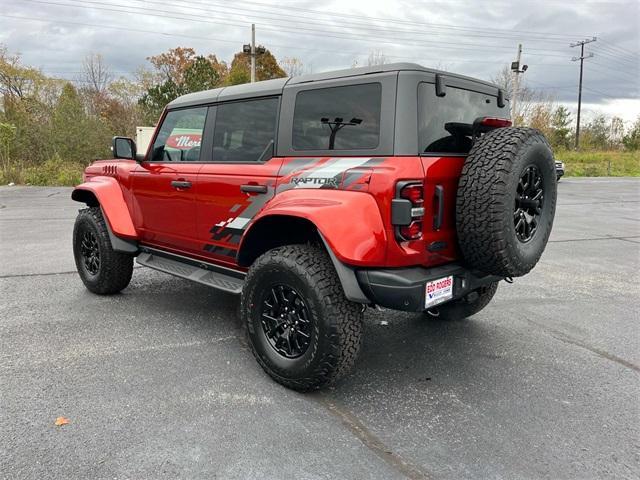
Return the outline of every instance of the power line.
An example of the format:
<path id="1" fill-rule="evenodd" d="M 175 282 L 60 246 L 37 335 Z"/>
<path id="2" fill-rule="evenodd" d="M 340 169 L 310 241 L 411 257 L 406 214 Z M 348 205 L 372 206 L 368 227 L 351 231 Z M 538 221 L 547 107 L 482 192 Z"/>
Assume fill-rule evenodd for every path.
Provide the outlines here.
<path id="1" fill-rule="evenodd" d="M 396 30 L 378 26 L 370 21 L 363 23 L 355 23 L 340 19 L 339 21 L 314 18 L 286 13 L 265 12 L 269 14 L 277 15 L 276 17 L 266 16 L 263 11 L 256 11 L 256 9 L 244 9 L 235 5 L 231 7 L 211 1 L 181 0 L 175 0 L 171 2 L 147 0 L 129 0 L 145 4 L 151 3 L 163 6 L 170 6 L 175 7 L 177 3 L 188 4 L 179 8 L 184 9 L 195 10 L 199 15 L 203 12 L 222 13 L 229 16 L 238 16 L 245 20 L 246 15 L 238 12 L 247 11 L 252 17 L 280 21 L 284 18 L 290 18 L 295 20 L 297 24 L 324 25 L 329 27 L 358 29 L 367 31 L 384 32 L 395 35 L 399 34 L 419 35 L 459 36 L 459 30 L 453 33 L 435 32 L 426 32 L 422 30 Z M 501 34 L 475 33 L 465 33 L 465 37 L 495 38 L 504 39 L 524 38 L 519 32 L 501 31 Z M 564 42 L 559 39 L 549 39 L 547 35 L 539 37 L 529 37 L 545 42 Z M 193 4 L 203 5 L 208 8 L 192 7 Z M 224 9 L 222 10 L 211 8 L 212 4 Z M 80 0 L 68 0 L 72 1 L 82 1 Z M 108 3 L 115 6 L 116 4 Z"/>
<path id="2" fill-rule="evenodd" d="M 576 84 L 569 85 L 555 86 L 543 83 L 536 81 L 529 81 L 535 85 L 536 85 L 536 89 L 541 90 L 546 89 L 569 90 L 573 90 L 579 86 Z M 591 91 L 598 94 L 608 98 L 615 99 L 619 98 L 595 89 L 583 85 L 583 89 L 586 90 Z"/>
<path id="3" fill-rule="evenodd" d="M 227 37 L 223 38 L 217 38 L 194 35 L 166 33 L 155 30 L 148 30 L 126 27 L 119 27 L 101 24 L 92 24 L 84 22 L 79 22 L 65 21 L 53 19 L 42 19 L 31 17 L 23 17 L 15 15 L 6 15 L 0 14 L 0 16 L 24 20 L 33 20 L 50 23 L 64 23 L 102 28 L 112 29 L 172 37 L 192 38 L 209 41 L 215 41 L 238 44 L 239 40 L 231 40 Z M 269 42 L 269 46 L 316 52 L 324 52 L 341 55 L 367 55 L 363 52 L 347 51 L 342 50 L 338 51 L 299 47 L 290 45 L 283 45 L 273 44 Z M 489 64 L 494 64 L 498 62 L 477 60 L 462 60 L 450 62 L 457 64 L 486 63 Z M 430 57 L 418 56 L 409 57 L 405 56 L 384 55 L 389 58 L 408 59 L 417 59 L 424 60 Z M 544 65 L 553 68 L 565 67 L 565 65 L 547 62 L 532 65 Z M 54 2 L 46 2 L 40 1 L 39 3 L 48 3 L 65 7 L 72 7 L 73 5 Z M 626 72 L 619 70 L 607 72 L 610 75 L 622 74 L 628 75 Z M 492 45 L 482 45 L 478 48 L 486 49 L 487 48 L 496 48 Z M 434 44 L 443 43 L 448 44 L 444 42 L 433 41 Z M 546 54 L 537 54 L 540 56 L 553 56 Z M 122 13 L 139 13 L 137 12 L 126 11 Z M 433 60 L 442 60 L 437 57 Z M 234 24 L 243 26 L 246 24 Z M 559 54 L 558 57 L 565 57 Z M 598 92 L 603 95 L 608 96 L 608 95 Z M 193 19 L 186 18 L 188 21 Z"/>
<path id="4" fill-rule="evenodd" d="M 631 62 L 637 64 L 640 59 L 640 55 L 636 54 L 632 54 L 621 52 L 614 50 L 609 47 L 605 45 L 599 45 L 598 48 L 599 51 L 604 52 L 614 58 Z"/>
<path id="5" fill-rule="evenodd" d="M 234 44 L 242 43 L 242 39 L 232 40 L 228 38 L 223 39 L 214 37 L 209 37 L 175 33 L 160 32 L 156 30 L 149 30 L 101 24 L 97 24 L 50 18 L 44 19 L 35 17 L 0 14 L 0 17 L 10 18 L 20 20 L 36 21 L 46 23 L 65 24 L 98 28 L 110 29 L 161 36 L 193 39 L 220 42 Z M 367 52 L 357 51 L 340 51 L 301 47 L 294 45 L 288 45 L 276 44 L 269 42 L 269 46 L 278 48 L 307 51 L 318 53 L 329 53 L 333 55 L 354 56 L 363 56 L 368 54 Z M 442 60 L 438 57 L 414 56 L 404 56 L 390 55 L 384 54 L 388 58 L 401 59 L 417 61 L 428 60 Z M 458 64 L 491 64 L 496 65 L 497 61 L 464 59 L 451 62 Z M 556 68 L 563 68 L 569 66 L 559 63 L 533 63 L 530 65 L 543 65 Z"/>
<path id="6" fill-rule="evenodd" d="M 640 56 L 640 52 L 636 51 L 629 50 L 624 47 L 618 45 L 612 44 L 611 45 L 608 41 L 604 40 L 605 44 L 605 47 L 611 49 L 620 51 L 623 54 L 636 56 Z M 603 41 L 602 39 L 599 40 Z"/>
<path id="7" fill-rule="evenodd" d="M 23 0 L 28 2 L 74 8 L 79 8 L 126 13 L 144 14 L 144 16 L 150 16 L 174 20 L 179 19 L 199 23 L 218 25 L 222 24 L 246 28 L 250 23 L 238 23 L 220 20 L 216 21 L 204 20 L 199 16 L 186 14 L 172 15 L 165 15 L 158 13 L 150 13 L 142 7 L 129 6 L 85 0 L 66 0 L 104 6 L 79 5 L 57 2 L 49 0 Z M 469 50 L 469 49 L 486 51 L 488 49 L 509 49 L 509 47 L 500 45 L 435 41 L 420 41 L 411 43 L 383 40 L 377 37 L 376 42 L 399 46 L 428 46 L 432 44 L 439 45 L 439 48 L 457 50 Z M 297 33 L 301 35 L 319 36 L 323 38 L 334 38 L 362 42 L 366 42 L 361 35 L 337 34 L 329 34 L 324 30 L 308 28 L 290 28 L 277 24 L 267 24 L 261 28 L 268 31 Z M 530 52 L 529 55 L 549 57 L 565 58 L 565 55 L 555 55 L 547 53 L 534 53 Z M 123 8 L 112 8 L 114 6 Z M 542 52 L 546 50 L 537 49 Z"/>
<path id="8" fill-rule="evenodd" d="M 411 25 L 421 27 L 427 26 L 433 28 L 453 29 L 462 31 L 487 32 L 510 32 L 509 30 L 484 27 L 468 27 L 452 24 L 439 24 L 387 18 L 373 17 L 361 15 L 343 13 L 335 14 L 322 11 L 287 5 L 281 6 L 260 2 L 244 0 L 239 1 L 237 0 L 233 3 L 243 3 L 257 6 L 263 9 L 265 8 L 291 10 L 305 12 L 312 15 L 312 18 L 318 18 L 318 16 L 328 16 L 333 17 L 362 19 L 368 22 L 377 21 L 387 24 L 392 23 L 404 25 Z M 531 34 L 540 35 L 547 38 L 551 36 L 565 39 L 574 38 L 576 34 L 566 34 L 518 30 L 518 34 Z M 206 2 L 194 0 L 193 3 L 208 4 L 211 2 Z"/>
<path id="9" fill-rule="evenodd" d="M 594 49 L 595 52 L 601 57 L 610 63 L 620 65 L 618 66 L 625 67 L 638 68 L 640 62 L 634 61 L 628 58 L 624 58 L 615 56 L 606 50 Z"/>
<path id="10" fill-rule="evenodd" d="M 490 45 L 466 44 L 463 45 L 458 42 L 445 42 L 432 40 L 427 43 L 439 44 L 441 49 L 448 49 L 459 50 L 465 47 L 464 50 L 468 50 L 469 47 L 474 47 L 483 49 L 490 48 L 494 49 L 499 48 L 503 49 L 508 47 Z M 548 53 L 541 53 L 529 52 L 530 55 L 550 57 L 564 58 L 564 55 L 555 55 Z M 334 38 L 348 38 L 358 41 L 363 41 L 359 38 L 353 39 L 354 38 L 343 35 L 338 36 L 336 35 L 327 35 L 325 31 L 321 31 L 321 35 L 324 37 L 330 36 Z M 40 1 L 39 3 L 47 3 L 66 7 L 70 7 L 73 5 L 53 2 L 44 2 Z M 224 22 L 220 21 L 219 23 L 225 23 L 236 26 L 245 25 L 231 22 Z M 85 2 L 101 5 L 115 5 L 111 3 L 107 4 L 99 2 Z M 185 20 L 202 22 L 202 19 L 182 18 Z M 81 6 L 84 8 L 94 8 L 98 9 L 106 7 L 99 7 Z M 381 42 L 395 45 L 399 44 L 396 42 Z M 130 8 L 139 9 L 142 7 L 135 7 L 125 6 L 125 8 Z M 124 11 L 119 9 L 113 9 L 107 8 L 107 10 Z M 318 32 L 318 30 L 312 29 L 305 29 L 314 32 Z M 138 13 L 127 10 L 124 13 Z M 162 2 L 150 2 L 153 3 L 164 5 Z M 549 50 L 538 49 L 541 52 L 549 51 Z M 276 31 L 285 30 L 279 27 Z M 273 31 L 274 29 L 267 28 L 265 29 Z M 38 0 L 28 0 L 30 1 L 34 1 L 38 2 Z M 167 18 L 164 14 L 160 16 Z M 399 56 L 395 56 L 395 58 L 402 58 Z M 207 22 L 211 24 L 216 22 Z M 225 41 L 221 39 L 217 39 L 220 41 Z M 77 0 L 68 0 L 71 1 L 79 1 Z M 138 2 L 142 0 L 134 0 Z M 445 45 L 453 45 L 451 46 L 443 46 Z M 175 17 L 167 17 L 169 18 L 176 18 Z M 307 34 L 312 36 L 312 33 Z M 386 56 L 390 57 L 392 56 L 388 55 Z"/>
<path id="11" fill-rule="evenodd" d="M 638 77 L 623 70 L 616 70 L 611 68 L 611 67 L 593 60 L 590 63 L 592 64 L 592 68 L 598 72 L 611 78 L 616 78 L 620 80 L 626 81 L 633 82 L 637 85 Z M 594 68 L 593 65 L 599 66 Z"/>

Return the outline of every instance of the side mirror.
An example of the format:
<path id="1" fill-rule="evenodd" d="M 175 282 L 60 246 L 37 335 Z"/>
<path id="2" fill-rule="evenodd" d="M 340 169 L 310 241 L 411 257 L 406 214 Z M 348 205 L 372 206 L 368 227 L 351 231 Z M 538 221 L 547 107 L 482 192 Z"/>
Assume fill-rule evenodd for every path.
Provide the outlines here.
<path id="1" fill-rule="evenodd" d="M 120 159 L 127 159 L 136 160 L 136 145 L 134 141 L 130 138 L 126 137 L 113 137 L 112 146 L 113 158 Z"/>

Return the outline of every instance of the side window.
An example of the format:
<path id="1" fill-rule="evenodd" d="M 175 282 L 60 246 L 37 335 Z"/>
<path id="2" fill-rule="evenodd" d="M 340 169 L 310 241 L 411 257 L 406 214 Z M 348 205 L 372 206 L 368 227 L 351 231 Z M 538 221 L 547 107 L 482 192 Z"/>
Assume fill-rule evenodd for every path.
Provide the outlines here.
<path id="1" fill-rule="evenodd" d="M 213 144 L 213 161 L 230 162 L 256 162 L 270 158 L 275 140 L 279 98 L 267 98 L 263 99 L 223 103 L 217 106 Z"/>
<path id="2" fill-rule="evenodd" d="M 200 155 L 200 148 L 207 111 L 206 107 L 193 108 L 169 111 L 165 117 L 153 146 L 151 161 L 160 162 L 199 161 Z"/>
<path id="3" fill-rule="evenodd" d="M 343 150 L 374 149 L 378 146 L 380 133 L 381 95 L 381 85 L 377 83 L 363 84 L 300 91 L 296 97 L 294 113 L 292 142 L 294 150 Z"/>

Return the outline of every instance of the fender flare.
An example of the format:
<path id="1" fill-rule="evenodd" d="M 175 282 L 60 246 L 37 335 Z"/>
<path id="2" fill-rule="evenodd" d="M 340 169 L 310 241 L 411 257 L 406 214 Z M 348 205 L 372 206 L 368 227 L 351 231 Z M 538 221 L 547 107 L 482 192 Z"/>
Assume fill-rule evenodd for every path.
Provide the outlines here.
<path id="1" fill-rule="evenodd" d="M 386 233 L 377 203 L 371 195 L 360 192 L 354 192 L 324 189 L 300 189 L 286 191 L 276 196 L 252 221 L 245 232 L 239 246 L 239 256 L 246 245 L 245 241 L 251 234 L 252 230 L 264 220 L 276 217 L 293 217 L 306 220 L 314 227 L 327 250 L 337 273 L 346 296 L 351 301 L 368 304 L 371 302 L 361 289 L 354 270 L 359 266 L 384 265 L 386 253 Z M 354 212 L 358 212 L 358 221 L 353 221 Z"/>
<path id="2" fill-rule="evenodd" d="M 385 264 L 386 255 L 387 235 L 379 209 L 374 197 L 366 193 L 329 189 L 292 189 L 281 193 L 268 202 L 264 208 L 252 220 L 244 234 L 238 250 L 242 249 L 244 241 L 253 227 L 266 217 L 275 215 L 297 217 L 307 220 L 312 223 L 323 237 L 328 247 L 342 263 L 354 266 L 377 266 Z M 354 222 L 354 215 L 358 216 Z"/>
<path id="3" fill-rule="evenodd" d="M 337 258 L 324 237 L 320 232 L 319 235 L 323 242 L 341 283 L 346 298 L 351 301 L 364 304 L 368 304 L 372 303 L 360 287 L 356 274 L 355 269 L 343 263 Z"/>
<path id="4" fill-rule="evenodd" d="M 99 206 L 105 219 L 113 250 L 129 253 L 134 253 L 138 252 L 137 240 L 138 236 L 120 186 L 115 178 L 98 175 L 75 187 L 71 195 L 72 199 L 92 207 Z"/>

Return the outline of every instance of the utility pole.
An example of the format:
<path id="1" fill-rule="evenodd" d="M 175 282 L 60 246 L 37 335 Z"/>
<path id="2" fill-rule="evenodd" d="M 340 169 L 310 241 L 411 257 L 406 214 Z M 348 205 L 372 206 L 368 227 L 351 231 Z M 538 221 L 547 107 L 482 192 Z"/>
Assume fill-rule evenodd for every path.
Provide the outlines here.
<path id="1" fill-rule="evenodd" d="M 254 83 L 256 80 L 256 58 L 257 56 L 265 53 L 265 47 L 256 47 L 255 42 L 255 24 L 252 24 L 251 29 L 251 44 L 247 44 L 243 45 L 243 53 L 250 55 L 250 73 L 251 83 Z"/>
<path id="2" fill-rule="evenodd" d="M 256 55 L 255 42 L 255 24 L 252 24 L 251 31 L 252 29 L 251 48 L 251 83 L 255 83 L 256 79 L 256 64 L 255 59 Z"/>
<path id="3" fill-rule="evenodd" d="M 522 44 L 518 44 L 518 48 L 516 61 L 511 63 L 511 69 L 514 74 L 513 88 L 511 102 L 511 117 L 514 124 L 516 120 L 517 110 L 517 99 L 519 87 L 519 74 L 524 73 L 528 69 L 528 65 L 524 65 L 520 69 L 520 65 L 522 50 Z"/>
<path id="4" fill-rule="evenodd" d="M 593 57 L 594 55 L 592 52 L 585 56 L 584 52 L 584 45 L 595 41 L 598 39 L 595 37 L 590 38 L 592 39 L 587 39 L 570 44 L 570 47 L 580 46 L 581 50 L 580 57 L 572 57 L 572 61 L 576 61 L 580 60 L 579 90 L 578 97 L 577 121 L 576 126 L 575 147 L 576 151 L 579 147 L 580 122 L 581 110 L 582 84 L 583 82 L 583 67 L 584 59 Z"/>

